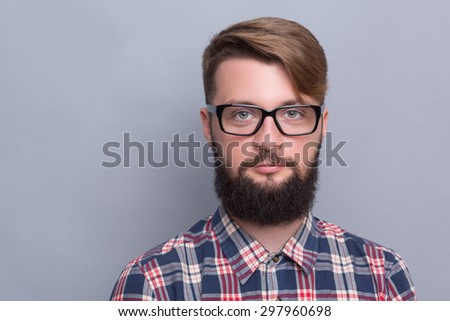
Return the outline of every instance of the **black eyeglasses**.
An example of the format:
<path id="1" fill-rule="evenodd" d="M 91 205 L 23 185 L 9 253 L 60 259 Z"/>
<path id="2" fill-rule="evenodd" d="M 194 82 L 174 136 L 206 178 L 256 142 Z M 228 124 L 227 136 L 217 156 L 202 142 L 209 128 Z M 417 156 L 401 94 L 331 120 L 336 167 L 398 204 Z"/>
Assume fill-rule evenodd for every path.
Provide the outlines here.
<path id="1" fill-rule="evenodd" d="M 312 134 L 317 128 L 320 117 L 323 111 L 323 105 L 290 105 L 278 107 L 269 112 L 258 106 L 242 104 L 223 104 L 221 105 L 206 105 L 208 112 L 217 114 L 221 130 L 226 133 L 239 136 L 250 136 L 255 134 L 261 127 L 266 117 L 271 116 L 274 120 L 279 131 L 285 135 L 290 136 L 298 136 Z"/>

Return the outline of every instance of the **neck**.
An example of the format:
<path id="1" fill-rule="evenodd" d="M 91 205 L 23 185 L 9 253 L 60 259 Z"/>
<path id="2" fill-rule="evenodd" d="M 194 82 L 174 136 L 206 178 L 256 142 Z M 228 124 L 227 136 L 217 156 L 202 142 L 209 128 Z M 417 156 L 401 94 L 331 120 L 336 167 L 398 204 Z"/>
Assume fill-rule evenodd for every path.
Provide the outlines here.
<path id="1" fill-rule="evenodd" d="M 232 216 L 233 220 L 248 234 L 253 238 L 262 244 L 268 251 L 273 252 L 279 251 L 285 244 L 298 230 L 303 223 L 305 219 L 298 219 L 290 223 L 280 225 L 272 226 L 265 226 L 255 225 L 254 223 L 248 222 Z"/>

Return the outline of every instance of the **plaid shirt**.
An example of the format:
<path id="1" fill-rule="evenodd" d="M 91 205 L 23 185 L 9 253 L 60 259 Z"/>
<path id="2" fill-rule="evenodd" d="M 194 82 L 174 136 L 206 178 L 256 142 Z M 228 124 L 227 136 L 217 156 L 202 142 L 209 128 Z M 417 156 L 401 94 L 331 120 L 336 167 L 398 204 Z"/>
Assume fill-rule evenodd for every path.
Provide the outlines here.
<path id="1" fill-rule="evenodd" d="M 339 227 L 309 215 L 306 221 L 293 237 L 289 239 L 281 250 L 271 253 L 237 226 L 220 206 L 214 215 L 199 222 L 188 231 L 147 252 L 129 263 L 122 272 L 111 295 L 111 300 L 412 300 L 416 299 L 415 291 L 407 268 L 400 256 L 391 250 L 346 232 Z"/>

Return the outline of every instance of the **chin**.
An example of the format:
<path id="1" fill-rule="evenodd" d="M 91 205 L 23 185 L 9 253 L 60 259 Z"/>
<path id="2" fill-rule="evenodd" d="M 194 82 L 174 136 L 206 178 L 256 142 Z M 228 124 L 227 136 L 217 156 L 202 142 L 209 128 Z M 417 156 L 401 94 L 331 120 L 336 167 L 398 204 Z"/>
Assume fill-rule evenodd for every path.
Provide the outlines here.
<path id="1" fill-rule="evenodd" d="M 272 174 L 266 174 L 254 173 L 248 170 L 247 170 L 245 175 L 250 178 L 256 183 L 263 185 L 267 185 L 272 186 L 281 184 L 286 182 L 294 175 L 294 171 L 292 169 L 286 168 L 281 172 L 280 172 Z"/>

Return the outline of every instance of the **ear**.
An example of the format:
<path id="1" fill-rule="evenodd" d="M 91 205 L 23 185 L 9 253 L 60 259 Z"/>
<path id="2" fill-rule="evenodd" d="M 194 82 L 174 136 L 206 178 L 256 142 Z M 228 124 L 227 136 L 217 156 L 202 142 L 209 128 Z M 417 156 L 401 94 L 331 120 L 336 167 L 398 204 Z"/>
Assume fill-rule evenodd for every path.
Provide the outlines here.
<path id="1" fill-rule="evenodd" d="M 206 108 L 201 108 L 200 111 L 200 116 L 202 124 L 203 129 L 203 133 L 206 140 L 207 140 L 208 144 L 211 144 L 212 138 L 211 128 L 211 124 L 210 115 Z"/>
<path id="2" fill-rule="evenodd" d="M 325 108 L 325 109 L 322 114 L 322 136 L 323 138 L 326 137 L 327 130 L 328 118 L 328 108 Z"/>

